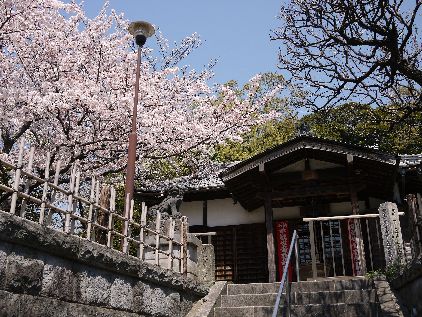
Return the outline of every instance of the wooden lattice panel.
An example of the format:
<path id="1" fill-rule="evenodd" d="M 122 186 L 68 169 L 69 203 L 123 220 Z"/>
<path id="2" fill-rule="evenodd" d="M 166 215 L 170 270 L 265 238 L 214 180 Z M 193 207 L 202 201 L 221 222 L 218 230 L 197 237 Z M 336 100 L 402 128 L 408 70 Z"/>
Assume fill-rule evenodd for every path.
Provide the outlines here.
<path id="1" fill-rule="evenodd" d="M 264 282 L 268 281 L 267 262 L 266 237 L 265 224 L 249 224 L 247 225 L 216 227 L 204 227 L 196 226 L 191 228 L 191 232 L 201 232 L 212 231 L 218 233 L 211 239 L 214 246 L 216 270 L 215 271 L 215 277 L 217 281 L 223 280 L 238 283 Z"/>

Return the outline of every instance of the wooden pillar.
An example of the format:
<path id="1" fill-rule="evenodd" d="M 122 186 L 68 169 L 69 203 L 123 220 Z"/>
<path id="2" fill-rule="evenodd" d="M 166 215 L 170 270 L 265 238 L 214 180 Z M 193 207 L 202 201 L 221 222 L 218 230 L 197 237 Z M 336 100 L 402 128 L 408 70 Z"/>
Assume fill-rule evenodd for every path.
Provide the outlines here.
<path id="1" fill-rule="evenodd" d="M 276 277 L 275 254 L 274 244 L 273 225 L 273 213 L 272 206 L 271 197 L 268 193 L 265 198 L 264 206 L 265 208 L 265 214 L 266 234 L 267 242 L 268 262 L 269 282 L 271 283 L 276 281 Z"/>
<path id="2" fill-rule="evenodd" d="M 203 203 L 203 226 L 206 227 L 207 227 L 207 200 L 204 200 Z"/>
<path id="3" fill-rule="evenodd" d="M 314 221 L 311 221 L 307 224 L 309 224 L 310 242 L 311 251 L 312 269 L 312 275 L 314 280 L 316 280 L 317 276 L 316 257 L 315 240 L 314 225 Z"/>
<path id="4" fill-rule="evenodd" d="M 366 264 L 364 247 L 363 240 L 362 232 L 359 219 L 354 219 L 354 224 L 356 235 L 355 239 L 357 248 L 358 256 L 359 268 L 361 269 L 357 272 L 360 276 L 366 274 Z M 358 198 L 356 190 L 354 183 L 350 179 L 354 174 L 353 163 L 353 155 L 347 154 L 347 165 L 349 180 L 350 200 L 351 200 L 352 214 L 356 215 L 360 214 L 359 207 Z M 349 236 L 349 240 L 354 238 Z M 353 260 L 353 254 L 352 256 L 352 262 Z"/>

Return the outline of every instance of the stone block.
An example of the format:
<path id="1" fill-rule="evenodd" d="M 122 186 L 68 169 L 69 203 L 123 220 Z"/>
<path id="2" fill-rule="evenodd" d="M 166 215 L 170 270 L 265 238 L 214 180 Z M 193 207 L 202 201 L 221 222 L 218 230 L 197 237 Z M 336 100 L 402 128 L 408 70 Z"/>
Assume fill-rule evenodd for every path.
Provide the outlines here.
<path id="1" fill-rule="evenodd" d="M 28 295 L 21 295 L 20 306 L 20 316 L 43 317 L 68 317 L 68 303 L 59 300 L 41 297 Z"/>
<path id="2" fill-rule="evenodd" d="M 125 311 L 121 311 L 100 307 L 95 307 L 86 305 L 76 304 L 69 304 L 68 313 L 67 317 L 93 317 L 91 316 L 100 317 L 146 317 L 143 315 L 132 313 Z"/>
<path id="3" fill-rule="evenodd" d="M 40 293 L 42 286 L 43 269 L 44 265 L 43 261 L 11 253 L 7 258 L 5 280 L 5 290 L 18 293 L 23 293 L 36 295 Z"/>
<path id="4" fill-rule="evenodd" d="M 109 276 L 99 274 L 93 270 L 87 268 L 87 270 L 77 273 L 78 278 L 80 281 L 80 297 L 78 301 L 79 302 L 92 305 L 109 307 L 110 305 L 111 285 L 112 287 L 113 279 Z"/>
<path id="5" fill-rule="evenodd" d="M 63 233 L 53 229 L 41 226 L 37 223 L 6 213 L 1 213 L 0 218 L 0 240 L 10 242 L 46 252 L 64 257 L 71 258 L 78 254 L 80 238 L 64 234 Z"/>
<path id="6" fill-rule="evenodd" d="M 103 317 L 108 316 L 115 316 L 110 314 L 110 311 L 105 311 L 99 307 L 86 305 L 78 304 L 71 304 L 73 305 L 69 305 L 68 313 L 67 317 L 87 317 L 94 316 L 99 317 L 99 316 Z"/>
<path id="7" fill-rule="evenodd" d="M 186 316 L 190 311 L 195 303 L 196 301 L 197 303 L 198 299 L 197 297 L 192 295 L 193 294 L 183 294 L 183 292 L 180 296 L 180 316 Z"/>
<path id="8" fill-rule="evenodd" d="M 90 317 L 94 316 L 99 317 L 146 317 L 142 315 L 126 311 L 118 310 L 95 306 L 91 306 L 48 298 L 23 294 L 15 294 L 4 291 L 0 291 L 0 316 L 3 317 Z"/>
<path id="9" fill-rule="evenodd" d="M 179 293 L 172 291 L 162 287 L 157 287 L 140 282 L 139 282 L 134 286 L 133 293 L 133 310 L 137 312 L 155 316 L 179 316 L 181 307 L 181 299 Z"/>
<path id="10" fill-rule="evenodd" d="M 272 293 L 268 294 L 250 294 L 228 295 L 221 295 L 221 305 L 224 307 L 231 307 L 254 306 L 269 306 L 274 305 L 277 295 L 278 294 Z"/>
<path id="11" fill-rule="evenodd" d="M 209 285 L 200 282 L 195 279 L 185 277 L 180 273 L 169 270 L 155 265 L 151 265 L 142 261 L 139 264 L 138 278 L 144 281 L 150 282 L 157 285 L 162 285 L 169 288 L 182 291 L 185 293 L 191 293 L 201 297 L 205 296 L 209 290 Z"/>
<path id="12" fill-rule="evenodd" d="M 376 292 L 373 290 L 346 290 L 344 291 L 315 292 L 302 292 L 292 293 L 292 300 L 294 304 L 308 305 L 311 304 L 334 304 L 339 303 L 354 304 L 376 302 Z"/>
<path id="13" fill-rule="evenodd" d="M 194 302 L 188 313 L 187 312 L 186 317 L 214 317 L 214 307 L 221 307 L 221 294 L 227 294 L 227 286 L 228 286 L 226 281 L 217 281 L 212 285 L 208 294 L 203 298 Z M 183 306 L 184 298 L 182 304 Z"/>
<path id="14" fill-rule="evenodd" d="M 346 315 L 347 306 L 344 304 L 320 305 L 322 304 L 311 304 L 309 305 L 291 305 L 291 316 L 298 317 L 306 316 L 321 317 L 328 317 L 345 316 L 350 317 L 365 316 L 369 315 Z"/>
<path id="15" fill-rule="evenodd" d="M 381 278 L 374 280 L 375 290 L 376 288 L 377 297 L 381 308 L 382 314 L 390 316 L 403 316 L 400 310 L 400 307 L 397 299 L 391 289 L 389 283 L 384 279 Z"/>
<path id="16" fill-rule="evenodd" d="M 130 281 L 119 278 L 116 278 L 111 286 L 110 293 L 110 306 L 113 308 L 128 310 L 132 309 L 133 303 L 132 283 Z"/>
<path id="17" fill-rule="evenodd" d="M 293 282 L 291 285 L 291 291 L 294 292 L 309 292 L 328 291 L 333 291 L 335 290 L 335 286 L 334 281 L 301 281 L 299 282 Z"/>
<path id="18" fill-rule="evenodd" d="M 239 284 L 228 284 L 227 287 L 227 295 L 250 294 L 255 294 L 274 293 L 278 293 L 279 287 L 280 287 L 280 283 L 276 282 L 278 283 L 261 283 Z"/>
<path id="19" fill-rule="evenodd" d="M 198 258 L 196 266 L 196 277 L 199 281 L 211 283 L 215 281 L 215 260 L 214 249 L 213 245 L 208 244 L 204 244 L 198 247 Z"/>
<path id="20" fill-rule="evenodd" d="M 214 316 L 217 317 L 237 317 L 250 316 L 254 316 L 254 307 L 250 306 L 252 307 L 240 307 L 220 308 L 215 308 Z"/>
<path id="21" fill-rule="evenodd" d="M 1 247 L 0 245 L 0 290 L 5 288 L 5 284 L 6 267 L 7 261 L 7 254 L 3 244 Z"/>
<path id="22" fill-rule="evenodd" d="M 18 317 L 19 313 L 19 295 L 0 290 L 0 316 L 5 317 Z"/>
<path id="23" fill-rule="evenodd" d="M 86 240 L 81 240 L 79 248 L 78 260 L 88 265 L 93 266 L 110 271 L 115 271 L 113 272 L 124 274 L 128 276 L 137 276 L 139 268 L 139 259 L 134 258 L 116 250 L 108 248 L 105 246 Z"/>
<path id="24" fill-rule="evenodd" d="M 377 300 L 376 295 L 376 291 L 374 290 L 348 290 L 344 291 L 344 303 L 349 304 L 362 304 L 375 303 Z"/>
<path id="25" fill-rule="evenodd" d="M 76 273 L 72 269 L 71 264 L 67 261 L 56 258 L 50 257 L 44 265 L 42 286 L 41 295 L 46 297 L 50 297 L 60 299 L 77 302 L 81 295 L 80 292 L 80 281 Z"/>
<path id="26" fill-rule="evenodd" d="M 172 291 L 165 297 L 164 306 L 164 312 L 167 316 L 171 317 L 174 316 L 181 315 L 181 298 L 179 293 L 177 292 Z"/>

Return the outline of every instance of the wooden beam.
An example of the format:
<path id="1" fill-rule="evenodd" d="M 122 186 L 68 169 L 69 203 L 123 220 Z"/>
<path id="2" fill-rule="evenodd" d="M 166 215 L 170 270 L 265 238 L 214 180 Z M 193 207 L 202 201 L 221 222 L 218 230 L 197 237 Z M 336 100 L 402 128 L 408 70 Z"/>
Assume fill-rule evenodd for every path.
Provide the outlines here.
<path id="1" fill-rule="evenodd" d="M 269 283 L 275 282 L 276 278 L 275 254 L 274 242 L 273 227 L 273 212 L 272 208 L 271 199 L 269 195 L 264 200 L 265 213 L 266 235 L 267 241 L 268 263 Z"/>
<path id="2" fill-rule="evenodd" d="M 352 212 L 354 215 L 359 214 L 359 207 L 358 202 L 357 191 L 354 183 L 349 181 L 348 183 L 352 208 Z M 352 177 L 354 173 L 353 166 L 353 155 L 347 154 L 348 172 L 348 177 Z"/>
<path id="3" fill-rule="evenodd" d="M 272 185 L 275 186 L 281 185 L 300 184 L 304 182 L 303 175 L 303 171 L 297 171 L 295 172 L 277 172 L 269 174 L 269 178 Z M 329 181 L 337 181 L 346 177 L 347 177 L 347 169 L 344 167 L 336 167 L 338 168 L 333 168 L 317 170 L 318 174 L 318 180 L 322 182 Z"/>
<path id="4" fill-rule="evenodd" d="M 280 191 L 274 191 L 270 193 L 260 192 L 257 193 L 256 197 L 264 200 L 266 196 L 269 195 L 271 200 L 281 200 L 297 198 L 308 197 L 326 196 L 329 195 L 333 196 L 338 195 L 349 195 L 350 192 L 349 185 L 322 185 L 311 187 L 306 187 L 295 189 L 286 190 Z M 365 184 L 360 184 L 356 186 L 359 191 L 365 189 Z"/>

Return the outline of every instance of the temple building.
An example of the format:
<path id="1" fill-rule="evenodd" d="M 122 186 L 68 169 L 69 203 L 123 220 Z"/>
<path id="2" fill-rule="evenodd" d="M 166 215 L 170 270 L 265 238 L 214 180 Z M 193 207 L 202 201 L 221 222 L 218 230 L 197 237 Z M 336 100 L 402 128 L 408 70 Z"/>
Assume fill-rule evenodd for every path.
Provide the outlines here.
<path id="1" fill-rule="evenodd" d="M 302 136 L 268 150 L 251 158 L 222 169 L 219 175 L 212 175 L 184 186 L 183 200 L 179 211 L 189 219 L 191 233 L 210 233 L 210 240 L 214 246 L 216 259 L 216 280 L 227 280 L 235 283 L 270 282 L 280 278 L 290 239 L 294 230 L 298 231 L 298 261 L 301 280 L 318 277 L 362 275 L 385 265 L 378 212 L 379 205 L 387 201 L 402 205 L 406 193 L 422 192 L 421 155 L 406 155 L 400 156 L 372 149 L 306 136 Z M 138 190 L 138 198 L 152 205 L 164 194 L 158 189 Z M 296 269 L 290 267 L 291 274 Z"/>

